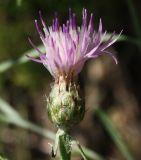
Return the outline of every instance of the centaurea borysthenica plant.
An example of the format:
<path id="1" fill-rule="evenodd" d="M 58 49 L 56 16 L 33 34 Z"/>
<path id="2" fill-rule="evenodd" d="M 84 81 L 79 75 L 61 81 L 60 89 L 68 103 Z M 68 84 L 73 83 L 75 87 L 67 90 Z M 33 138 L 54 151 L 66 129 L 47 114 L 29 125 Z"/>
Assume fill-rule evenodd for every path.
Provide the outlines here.
<path id="1" fill-rule="evenodd" d="M 58 144 L 60 144 L 60 151 L 61 155 L 66 154 L 66 157 L 61 159 L 69 160 L 71 151 L 71 139 L 69 135 L 69 131 L 73 126 L 77 124 L 83 119 L 85 112 L 84 97 L 80 89 L 79 85 L 76 81 L 78 73 L 82 70 L 84 64 L 87 60 L 92 58 L 94 59 L 103 54 L 109 54 L 114 60 L 116 64 L 117 62 L 115 56 L 106 49 L 116 42 L 117 38 L 114 38 L 114 33 L 110 36 L 108 40 L 104 42 L 103 41 L 104 36 L 106 36 L 106 30 L 104 33 L 102 29 L 102 23 L 100 19 L 98 31 L 95 31 L 92 24 L 93 22 L 93 15 L 92 13 L 88 21 L 87 10 L 83 8 L 82 17 L 82 25 L 77 27 L 76 23 L 76 19 L 75 14 L 70 11 L 69 14 L 69 18 L 66 23 L 61 26 L 59 25 L 59 21 L 57 17 L 54 18 L 52 26 L 47 27 L 40 12 L 40 20 L 43 28 L 41 29 L 36 19 L 35 22 L 36 28 L 44 45 L 45 49 L 45 53 L 42 53 L 33 43 L 29 38 L 31 44 L 39 53 L 39 58 L 35 58 L 28 56 L 34 61 L 43 64 L 51 74 L 55 80 L 50 94 L 47 100 L 47 110 L 49 118 L 59 129 L 59 131 L 56 136 L 57 137 L 62 136 L 62 141 L 58 137 L 55 142 L 55 147 L 52 151 L 53 156 L 55 156 Z M 63 152 L 61 146 L 64 146 Z"/>

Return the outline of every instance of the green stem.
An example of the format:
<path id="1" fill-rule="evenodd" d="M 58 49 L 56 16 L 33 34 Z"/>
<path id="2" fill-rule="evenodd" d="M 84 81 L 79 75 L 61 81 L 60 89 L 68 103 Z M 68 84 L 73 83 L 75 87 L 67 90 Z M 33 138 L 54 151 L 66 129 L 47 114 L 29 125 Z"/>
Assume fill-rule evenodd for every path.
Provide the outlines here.
<path id="1" fill-rule="evenodd" d="M 69 134 L 70 133 L 68 133 L 64 131 L 60 130 L 60 134 L 61 133 L 59 137 L 59 144 L 60 156 L 61 160 L 70 160 L 71 158 L 71 138 Z"/>

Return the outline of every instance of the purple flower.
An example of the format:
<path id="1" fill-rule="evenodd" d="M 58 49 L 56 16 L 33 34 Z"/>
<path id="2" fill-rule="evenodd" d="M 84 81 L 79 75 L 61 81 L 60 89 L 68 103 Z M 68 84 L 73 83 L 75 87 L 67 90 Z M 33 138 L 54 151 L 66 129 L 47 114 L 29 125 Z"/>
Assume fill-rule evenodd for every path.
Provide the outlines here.
<path id="1" fill-rule="evenodd" d="M 40 20 L 42 24 L 43 28 L 42 31 L 40 28 L 36 19 L 35 22 L 36 28 L 44 45 L 46 53 L 43 53 L 34 45 L 30 39 L 29 40 L 31 44 L 39 53 L 39 59 L 38 59 L 31 57 L 30 58 L 34 61 L 41 63 L 46 67 L 54 78 L 57 79 L 60 77 L 70 78 L 70 79 L 77 75 L 81 70 L 85 62 L 86 61 L 91 58 L 96 58 L 101 55 L 105 53 L 111 55 L 112 57 L 115 61 L 117 64 L 117 60 L 114 55 L 106 50 L 109 47 L 114 43 L 116 42 L 118 38 L 114 38 L 114 33 L 110 36 L 108 40 L 104 42 L 103 41 L 104 36 L 106 36 L 106 30 L 103 34 L 102 27 L 102 23 L 100 19 L 98 31 L 94 31 L 92 23 L 93 18 L 93 14 L 91 14 L 89 21 L 90 22 L 87 22 L 88 18 L 87 17 L 87 10 L 83 8 L 83 15 L 81 28 L 80 26 L 76 26 L 76 18 L 74 13 L 69 12 L 69 19 L 66 23 L 61 26 L 60 27 L 58 19 L 56 16 L 53 22 L 52 26 L 48 27 L 47 28 L 40 12 Z"/>

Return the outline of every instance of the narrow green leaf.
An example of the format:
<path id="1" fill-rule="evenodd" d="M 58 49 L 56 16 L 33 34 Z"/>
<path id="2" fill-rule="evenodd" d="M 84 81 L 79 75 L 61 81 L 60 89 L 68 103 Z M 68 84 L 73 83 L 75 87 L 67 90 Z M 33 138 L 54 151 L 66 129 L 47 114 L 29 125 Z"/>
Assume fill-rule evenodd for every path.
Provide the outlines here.
<path id="1" fill-rule="evenodd" d="M 84 160 L 89 160 L 83 150 L 80 144 L 78 143 L 80 142 L 76 142 L 76 144 L 80 153 L 82 156 Z"/>
<path id="2" fill-rule="evenodd" d="M 129 151 L 127 146 L 124 141 L 123 138 L 114 126 L 113 124 L 105 112 L 99 107 L 97 107 L 96 112 L 95 112 L 98 117 L 104 126 L 107 131 L 108 132 L 115 143 L 117 147 L 122 154 L 125 158 L 125 159 L 130 160 L 134 160 L 133 156 L 132 155 Z"/>
<path id="3" fill-rule="evenodd" d="M 6 160 L 8 159 L 1 157 L 3 156 L 0 156 L 0 160 Z"/>
<path id="4" fill-rule="evenodd" d="M 47 138 L 54 139 L 55 136 L 53 132 L 52 134 L 52 132 L 47 130 L 48 129 L 44 129 L 30 122 L 27 122 L 29 121 L 23 119 L 16 110 L 1 98 L 0 99 L 0 111 L 4 114 L 0 114 L 0 120 L 2 120 L 8 123 L 13 123 L 13 124 L 23 128 L 28 129 L 43 136 Z"/>
<path id="5" fill-rule="evenodd" d="M 17 6 L 20 7 L 22 3 L 22 0 L 16 0 Z"/>
<path id="6" fill-rule="evenodd" d="M 100 155 L 96 153 L 96 152 L 86 148 L 87 147 L 82 146 L 75 140 L 73 140 L 72 143 L 73 148 L 73 152 L 71 153 L 79 152 L 82 156 L 84 159 L 85 160 L 104 160 L 104 158 Z"/>
<path id="7" fill-rule="evenodd" d="M 117 34 L 116 33 L 113 37 L 113 40 L 114 38 L 115 40 L 116 38 L 118 42 L 123 41 L 127 41 L 128 39 L 128 37 L 124 35 L 121 34 L 120 36 Z M 112 34 L 111 33 L 107 33 L 104 38 L 103 41 L 107 41 L 110 37 Z M 118 38 L 119 39 L 117 39 L 117 38 Z"/>
<path id="8" fill-rule="evenodd" d="M 27 62 L 31 60 L 25 55 L 30 55 L 32 57 L 37 57 L 39 55 L 33 48 L 32 50 L 25 52 L 20 58 L 8 60 L 4 62 L 1 62 L 0 65 L 0 73 L 2 73 L 6 71 L 12 67 L 16 65 L 22 64 Z M 42 52 L 44 52 L 44 48 L 42 45 L 38 47 Z"/>
<path id="9" fill-rule="evenodd" d="M 137 37 L 141 38 L 141 28 L 138 15 L 137 14 L 134 4 L 133 0 L 126 0 L 130 15 L 132 20 L 135 33 Z"/>
<path id="10" fill-rule="evenodd" d="M 133 0 L 126 0 L 129 11 L 129 15 L 130 14 L 134 29 L 134 31 L 136 38 L 138 41 L 137 45 L 138 45 L 139 50 L 141 51 L 141 27 L 139 19 L 139 15 L 138 17 L 135 7 L 134 2 Z"/>

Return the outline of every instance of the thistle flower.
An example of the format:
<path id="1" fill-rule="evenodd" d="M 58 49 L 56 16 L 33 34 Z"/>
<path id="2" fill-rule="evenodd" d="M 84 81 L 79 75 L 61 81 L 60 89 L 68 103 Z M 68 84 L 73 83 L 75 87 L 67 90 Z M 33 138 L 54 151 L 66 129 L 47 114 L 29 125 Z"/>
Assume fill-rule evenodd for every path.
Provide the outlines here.
<path id="1" fill-rule="evenodd" d="M 53 87 L 50 95 L 48 99 L 48 114 L 52 122 L 58 125 L 63 127 L 70 126 L 74 124 L 79 122 L 83 117 L 85 110 L 84 104 L 81 106 L 83 100 L 80 96 L 78 87 L 73 80 L 76 75 L 80 72 L 84 65 L 87 60 L 91 58 L 96 58 L 101 55 L 105 53 L 110 55 L 114 60 L 117 64 L 117 61 L 114 55 L 108 51 L 106 49 L 116 42 L 118 38 L 114 38 L 114 33 L 110 36 L 108 40 L 104 42 L 103 41 L 104 36 L 106 36 L 106 30 L 104 33 L 102 30 L 102 23 L 100 19 L 98 31 L 94 31 L 92 23 L 93 23 L 93 14 L 91 14 L 90 18 L 88 23 L 87 10 L 83 8 L 82 17 L 82 23 L 81 27 L 76 25 L 76 19 L 75 14 L 69 11 L 69 19 L 66 23 L 61 26 L 59 25 L 59 21 L 57 17 L 53 20 L 53 25 L 47 28 L 40 12 L 40 19 L 43 29 L 41 30 L 39 26 L 37 19 L 35 22 L 36 28 L 44 45 L 45 49 L 45 53 L 43 53 L 34 45 L 30 39 L 28 40 L 31 44 L 39 53 L 39 58 L 29 57 L 34 61 L 43 64 L 48 70 L 55 79 L 55 83 Z"/>
<path id="2" fill-rule="evenodd" d="M 117 64 L 117 61 L 114 55 L 106 50 L 109 47 L 114 43 L 115 43 L 118 38 L 114 38 L 114 32 L 111 36 L 106 42 L 103 42 L 103 39 L 106 34 L 106 30 L 103 35 L 102 27 L 102 23 L 100 19 L 99 27 L 98 32 L 94 31 L 92 23 L 93 15 L 92 13 L 90 17 L 89 23 L 87 23 L 87 10 L 83 8 L 83 14 L 82 25 L 81 27 L 77 26 L 76 25 L 76 18 L 74 13 L 69 12 L 69 20 L 62 26 L 59 25 L 59 21 L 57 17 L 53 20 L 53 25 L 47 28 L 43 19 L 40 12 L 40 18 L 43 28 L 44 34 L 41 30 L 38 24 L 37 20 L 35 20 L 35 22 L 36 28 L 45 47 L 46 53 L 43 53 L 29 40 L 32 46 L 40 53 L 40 57 L 39 59 L 31 58 L 32 60 L 43 64 L 48 70 L 55 79 L 56 79 L 61 76 L 66 77 L 72 78 L 72 77 L 77 75 L 81 70 L 85 62 L 86 61 L 91 58 L 96 58 L 102 54 L 106 53 L 107 54 L 111 55 Z"/>

